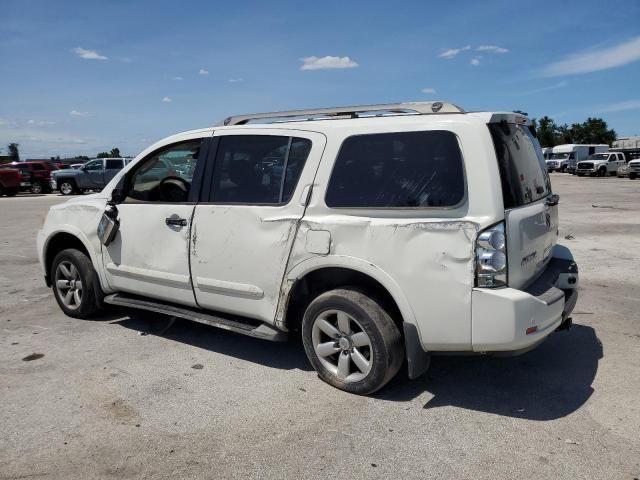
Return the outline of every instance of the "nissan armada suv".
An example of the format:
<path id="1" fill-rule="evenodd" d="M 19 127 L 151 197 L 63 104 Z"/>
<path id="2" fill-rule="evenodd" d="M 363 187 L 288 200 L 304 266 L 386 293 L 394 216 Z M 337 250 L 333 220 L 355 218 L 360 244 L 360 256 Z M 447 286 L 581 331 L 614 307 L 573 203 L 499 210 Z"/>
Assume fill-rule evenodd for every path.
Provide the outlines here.
<path id="1" fill-rule="evenodd" d="M 106 303 L 166 314 L 277 342 L 299 334 L 310 362 L 323 381 L 348 392 L 367 394 L 382 388 L 406 362 L 409 378 L 416 378 L 428 369 L 431 353 L 526 352 L 557 330 L 571 326 L 570 314 L 577 300 L 578 270 L 569 250 L 558 244 L 558 196 L 553 194 L 538 142 L 530 131 L 528 118 L 516 113 L 467 113 L 453 104 L 437 102 L 363 106 L 232 116 L 217 126 L 171 136 L 149 147 L 114 177 L 102 192 L 73 199 L 51 208 L 38 238 L 38 251 L 46 280 L 63 312 L 82 319 L 96 314 Z"/>

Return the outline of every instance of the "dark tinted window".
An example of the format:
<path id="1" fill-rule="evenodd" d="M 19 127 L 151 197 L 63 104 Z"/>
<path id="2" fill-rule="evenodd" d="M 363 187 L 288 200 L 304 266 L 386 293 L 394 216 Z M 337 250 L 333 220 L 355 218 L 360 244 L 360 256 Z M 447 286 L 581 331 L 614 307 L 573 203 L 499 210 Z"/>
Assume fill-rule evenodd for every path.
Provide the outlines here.
<path id="1" fill-rule="evenodd" d="M 504 204 L 505 209 L 521 206 L 541 199 L 551 193 L 551 187 L 544 160 L 538 153 L 535 142 L 528 129 L 519 125 L 502 122 L 489 125 L 497 157 L 501 179 Z"/>
<path id="2" fill-rule="evenodd" d="M 106 165 L 105 169 L 121 169 L 123 166 L 123 161 L 120 159 L 110 159 L 106 160 Z"/>
<path id="3" fill-rule="evenodd" d="M 209 201 L 217 203 L 273 204 L 283 204 L 290 201 L 311 148 L 311 140 L 281 136 L 253 135 L 221 136 L 215 160 L 212 187 Z"/>
<path id="4" fill-rule="evenodd" d="M 462 159 L 456 135 L 447 131 L 426 131 L 353 136 L 344 141 L 335 163 L 326 195 L 326 204 L 331 207 L 366 207 L 375 208 L 398 207 L 445 207 L 457 205 L 464 197 L 464 177 Z"/>
<path id="5" fill-rule="evenodd" d="M 101 160 L 93 160 L 95 161 L 91 161 L 84 164 L 84 169 L 88 171 L 98 171 L 103 169 L 103 161 Z"/>

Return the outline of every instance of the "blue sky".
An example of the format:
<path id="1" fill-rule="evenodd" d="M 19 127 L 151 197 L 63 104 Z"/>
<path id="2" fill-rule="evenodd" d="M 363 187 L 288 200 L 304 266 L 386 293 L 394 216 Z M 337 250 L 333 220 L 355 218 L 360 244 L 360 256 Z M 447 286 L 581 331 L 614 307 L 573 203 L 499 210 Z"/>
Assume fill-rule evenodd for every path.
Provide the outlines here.
<path id="1" fill-rule="evenodd" d="M 630 0 L 554 2 L 481 1 L 413 2 L 282 1 L 258 2 L 85 0 L 60 2 L 21 0 L 0 0 L 0 146 L 12 141 L 20 143 L 23 158 L 96 153 L 116 146 L 131 156 L 167 134 L 209 126 L 229 114 L 297 108 L 433 99 L 453 101 L 468 110 L 523 110 L 535 117 L 550 115 L 559 123 L 582 121 L 588 116 L 602 116 L 621 136 L 640 135 L 640 1 Z"/>

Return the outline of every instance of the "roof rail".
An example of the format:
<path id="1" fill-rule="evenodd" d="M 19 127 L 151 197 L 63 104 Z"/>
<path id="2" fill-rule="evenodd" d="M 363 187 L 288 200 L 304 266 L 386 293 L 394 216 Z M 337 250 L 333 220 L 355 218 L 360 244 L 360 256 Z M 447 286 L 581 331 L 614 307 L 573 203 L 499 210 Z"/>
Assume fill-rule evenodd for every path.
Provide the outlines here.
<path id="1" fill-rule="evenodd" d="M 445 102 L 403 102 L 405 103 L 381 104 L 312 109 L 260 113 L 230 116 L 226 118 L 215 126 L 243 125 L 255 120 L 265 120 L 269 119 L 282 121 L 305 120 L 312 120 L 320 118 L 356 118 L 363 113 L 382 115 L 425 114 L 448 113 L 466 113 L 463 109 L 451 103 Z"/>

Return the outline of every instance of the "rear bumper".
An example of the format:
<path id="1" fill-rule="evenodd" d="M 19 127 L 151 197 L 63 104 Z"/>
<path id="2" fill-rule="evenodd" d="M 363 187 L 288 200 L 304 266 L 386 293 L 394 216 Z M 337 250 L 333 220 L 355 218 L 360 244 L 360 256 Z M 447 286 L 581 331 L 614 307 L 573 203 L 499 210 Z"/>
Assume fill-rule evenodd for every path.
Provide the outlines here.
<path id="1" fill-rule="evenodd" d="M 477 352 L 510 351 L 526 351 L 542 341 L 568 319 L 576 304 L 578 295 L 578 269 L 568 249 L 557 246 L 553 253 L 559 255 L 552 258 L 546 269 L 539 278 L 524 290 L 509 288 L 492 289 L 474 288 L 472 294 L 472 349 Z"/>

